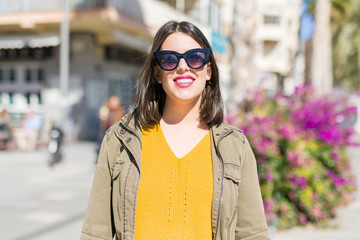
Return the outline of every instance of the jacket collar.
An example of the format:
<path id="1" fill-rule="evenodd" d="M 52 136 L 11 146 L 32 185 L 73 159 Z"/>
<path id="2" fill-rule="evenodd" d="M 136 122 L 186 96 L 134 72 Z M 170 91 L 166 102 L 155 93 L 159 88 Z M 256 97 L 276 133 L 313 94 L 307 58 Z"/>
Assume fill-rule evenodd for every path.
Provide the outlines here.
<path id="1" fill-rule="evenodd" d="M 123 136 L 128 134 L 132 134 L 136 136 L 139 140 L 141 142 L 142 133 L 142 129 L 141 126 L 136 126 L 134 116 L 131 114 L 126 114 L 120 121 L 119 127 L 115 130 L 116 134 L 119 138 L 124 138 L 120 136 Z M 216 143 L 224 137 L 228 135 L 233 132 L 233 127 L 232 127 L 228 124 L 223 122 L 218 126 L 215 125 L 210 128 L 210 130 L 213 136 Z"/>
<path id="2" fill-rule="evenodd" d="M 131 147 L 133 141 L 132 141 L 135 136 L 140 143 L 141 147 L 142 130 L 141 126 L 136 126 L 135 119 L 133 115 L 131 114 L 126 114 L 120 121 L 119 127 L 114 131 L 116 135 L 123 143 L 129 147 Z M 216 149 L 218 147 L 219 141 L 230 134 L 234 131 L 233 127 L 228 124 L 223 122 L 218 126 L 215 125 L 210 128 L 210 131 L 213 138 Z"/>
<path id="3" fill-rule="evenodd" d="M 211 127 L 210 131 L 211 131 L 213 139 L 214 139 L 215 146 L 217 149 L 218 144 L 220 140 L 233 132 L 233 128 L 229 125 L 223 122 L 219 126 L 215 126 Z"/>
<path id="4" fill-rule="evenodd" d="M 119 126 L 115 131 L 116 136 L 120 139 L 122 140 L 130 135 L 133 135 L 138 138 L 141 143 L 142 131 L 142 130 L 141 126 L 137 127 L 135 123 L 135 119 L 133 115 L 128 113 L 120 120 Z"/>

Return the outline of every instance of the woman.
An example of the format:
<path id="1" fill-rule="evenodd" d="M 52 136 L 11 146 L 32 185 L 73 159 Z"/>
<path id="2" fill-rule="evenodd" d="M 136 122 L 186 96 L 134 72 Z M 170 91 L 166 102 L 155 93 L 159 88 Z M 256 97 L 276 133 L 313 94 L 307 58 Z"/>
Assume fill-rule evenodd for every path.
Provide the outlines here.
<path id="1" fill-rule="evenodd" d="M 151 50 L 139 79 L 135 101 L 131 113 L 109 129 L 102 145 L 81 239 L 112 239 L 115 234 L 117 239 L 248 239 L 268 239 L 268 234 L 259 186 L 255 159 L 247 140 L 240 130 L 223 123 L 223 107 L 220 92 L 217 66 L 208 41 L 197 27 L 190 23 L 170 21 L 162 26 L 155 36 Z"/>

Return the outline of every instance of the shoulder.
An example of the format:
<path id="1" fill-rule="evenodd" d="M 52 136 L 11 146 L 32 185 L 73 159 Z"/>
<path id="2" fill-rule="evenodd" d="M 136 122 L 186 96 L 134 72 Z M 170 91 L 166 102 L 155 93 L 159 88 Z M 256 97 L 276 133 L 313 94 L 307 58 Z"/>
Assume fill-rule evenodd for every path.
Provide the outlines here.
<path id="1" fill-rule="evenodd" d="M 128 113 L 119 120 L 112 125 L 110 127 L 106 132 L 105 136 L 107 141 L 109 141 L 112 139 L 117 139 L 117 140 L 129 135 L 130 134 L 141 135 L 142 128 L 138 126 L 136 126 L 134 115 Z"/>
<path id="2" fill-rule="evenodd" d="M 244 145 L 247 141 L 246 137 L 241 129 L 238 128 L 230 124 L 224 122 L 215 128 L 216 130 L 214 131 L 219 131 L 224 132 L 222 133 L 226 135 L 226 137 L 229 141 L 233 141 L 240 142 Z"/>
<path id="3" fill-rule="evenodd" d="M 106 141 L 109 142 L 114 136 L 115 138 L 115 133 L 118 129 L 120 125 L 120 121 L 119 121 L 115 123 L 110 126 L 107 130 L 105 136 Z"/>
<path id="4" fill-rule="evenodd" d="M 129 117 L 130 118 L 129 114 L 126 115 L 121 118 L 121 119 L 114 123 L 107 129 L 105 137 L 106 140 L 109 141 L 114 137 L 116 137 L 116 132 L 118 132 L 119 131 L 121 127 L 120 128 L 121 123 L 128 122 Z"/>

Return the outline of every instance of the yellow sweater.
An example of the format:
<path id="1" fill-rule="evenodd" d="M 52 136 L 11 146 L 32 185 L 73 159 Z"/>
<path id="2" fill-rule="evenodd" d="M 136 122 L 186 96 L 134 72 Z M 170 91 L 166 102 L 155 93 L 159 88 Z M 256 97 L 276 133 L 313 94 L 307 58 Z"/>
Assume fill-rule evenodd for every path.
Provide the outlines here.
<path id="1" fill-rule="evenodd" d="M 213 189 L 213 179 L 210 135 L 209 133 L 186 155 L 180 159 L 176 157 L 167 143 L 160 126 L 159 125 L 148 131 L 143 131 L 142 144 L 142 163 L 141 176 L 136 211 L 135 240 L 142 240 L 146 239 L 157 240 L 173 240 L 177 239 L 187 240 L 191 239 L 208 240 L 212 239 L 211 213 Z"/>

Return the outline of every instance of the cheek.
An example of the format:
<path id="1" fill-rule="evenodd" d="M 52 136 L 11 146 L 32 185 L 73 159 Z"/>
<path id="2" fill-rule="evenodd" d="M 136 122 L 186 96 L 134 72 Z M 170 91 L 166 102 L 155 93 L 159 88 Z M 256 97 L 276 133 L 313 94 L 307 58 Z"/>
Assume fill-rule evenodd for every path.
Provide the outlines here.
<path id="1" fill-rule="evenodd" d="M 170 81 L 172 81 L 173 76 L 174 72 L 170 71 L 160 71 L 159 77 L 159 81 L 160 80 L 162 84 L 166 83 Z"/>

